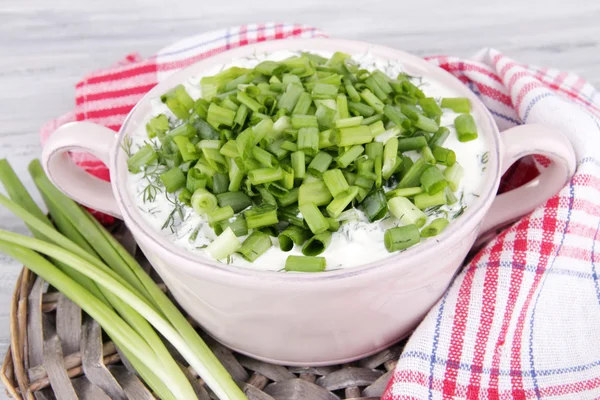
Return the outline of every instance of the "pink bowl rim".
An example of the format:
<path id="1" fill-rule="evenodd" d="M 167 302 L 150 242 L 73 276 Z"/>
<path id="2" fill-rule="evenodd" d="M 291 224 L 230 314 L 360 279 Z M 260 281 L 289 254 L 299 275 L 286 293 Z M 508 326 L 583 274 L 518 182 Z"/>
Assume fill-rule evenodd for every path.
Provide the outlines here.
<path id="1" fill-rule="evenodd" d="M 211 278 L 226 282 L 230 279 L 244 277 L 263 284 L 274 281 L 285 282 L 323 282 L 351 278 L 368 274 L 385 274 L 394 268 L 397 274 L 425 259 L 432 253 L 443 254 L 443 250 L 455 244 L 479 225 L 494 198 L 499 184 L 502 152 L 502 145 L 497 125 L 486 107 L 471 90 L 450 73 L 419 57 L 389 47 L 358 41 L 316 38 L 312 39 L 286 39 L 256 43 L 229 50 L 193 64 L 173 74 L 158 84 L 144 96 L 128 114 L 118 134 L 111 152 L 110 171 L 112 187 L 124 219 L 136 237 L 141 236 L 163 260 L 168 259 L 171 268 L 180 269 L 187 274 L 205 279 Z M 439 235 L 404 251 L 364 265 L 310 274 L 258 270 L 221 263 L 179 247 L 149 225 L 140 214 L 127 188 L 125 176 L 119 169 L 119 165 L 125 165 L 124 153 L 120 145 L 122 138 L 127 134 L 130 123 L 143 104 L 180 82 L 214 66 L 257 53 L 270 53 L 283 50 L 298 51 L 343 51 L 352 54 L 359 54 L 369 51 L 376 57 L 400 62 L 406 67 L 424 69 L 427 76 L 440 81 L 471 100 L 473 108 L 472 113 L 481 116 L 482 130 L 489 147 L 487 178 L 482 186 L 482 194 L 466 210 L 460 218 L 460 223 L 452 223 Z M 177 257 L 180 262 L 173 262 L 171 257 Z"/>

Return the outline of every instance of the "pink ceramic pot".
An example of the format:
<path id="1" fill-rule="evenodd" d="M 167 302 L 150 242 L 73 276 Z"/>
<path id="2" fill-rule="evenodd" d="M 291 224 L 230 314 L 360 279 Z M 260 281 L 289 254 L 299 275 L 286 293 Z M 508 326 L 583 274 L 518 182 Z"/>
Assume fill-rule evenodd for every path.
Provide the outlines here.
<path id="1" fill-rule="evenodd" d="M 201 61 L 169 77 L 150 91 L 130 113 L 118 134 L 106 128 L 87 122 L 71 123 L 62 127 L 50 138 L 43 151 L 43 165 L 51 180 L 65 193 L 82 204 L 123 219 L 152 264 L 164 280 L 181 306 L 218 340 L 232 349 L 268 361 L 291 365 L 319 365 L 346 362 L 377 352 L 403 337 L 416 325 L 443 293 L 479 234 L 526 214 L 558 191 L 575 171 L 575 157 L 571 144 L 561 133 L 539 126 L 523 125 L 499 134 L 497 126 L 485 107 L 469 89 L 448 73 L 415 56 L 391 48 L 359 42 L 328 39 L 293 39 L 267 42 L 238 48 Z M 151 100 L 191 76 L 197 75 L 213 66 L 256 53 L 274 52 L 279 50 L 341 51 L 355 55 L 369 50 L 376 57 L 400 62 L 409 74 L 430 77 L 471 99 L 474 114 L 481 123 L 480 130 L 490 147 L 487 178 L 481 190 L 481 197 L 469 206 L 463 216 L 437 237 L 387 259 L 354 268 L 314 274 L 297 274 L 257 271 L 224 265 L 177 247 L 146 224 L 126 186 L 127 176 L 126 156 L 120 145 L 121 139 L 146 122 Z M 514 161 L 528 154 L 543 154 L 554 162 L 538 179 L 524 187 L 496 196 L 501 175 Z M 83 150 L 95 154 L 110 168 L 111 183 L 98 180 L 75 167 L 67 153 L 71 150 Z"/>

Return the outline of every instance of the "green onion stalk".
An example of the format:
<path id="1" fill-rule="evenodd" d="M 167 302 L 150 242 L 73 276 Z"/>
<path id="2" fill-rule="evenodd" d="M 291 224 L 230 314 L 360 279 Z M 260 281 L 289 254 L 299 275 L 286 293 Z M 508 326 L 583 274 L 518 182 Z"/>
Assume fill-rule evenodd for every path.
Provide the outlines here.
<path id="1" fill-rule="evenodd" d="M 6 161 L 0 162 L 0 179 L 12 200 L 0 194 L 0 204 L 24 221 L 33 233 L 34 238 L 0 230 L 0 250 L 21 262 L 72 300 L 91 316 L 96 319 L 133 365 L 147 384 L 163 399 L 186 399 L 195 397 L 191 385 L 154 329 L 172 344 L 220 398 L 239 399 L 247 398 L 182 314 L 128 252 L 88 213 L 52 186 L 37 161 L 32 162 L 30 170 L 54 221 L 60 231 L 56 230 L 32 199 Z"/>

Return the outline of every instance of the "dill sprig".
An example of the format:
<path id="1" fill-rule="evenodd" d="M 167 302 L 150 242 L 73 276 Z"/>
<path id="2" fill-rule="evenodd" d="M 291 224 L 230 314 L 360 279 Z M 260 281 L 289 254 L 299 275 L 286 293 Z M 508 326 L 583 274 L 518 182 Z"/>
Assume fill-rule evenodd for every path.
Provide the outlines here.
<path id="1" fill-rule="evenodd" d="M 179 217 L 179 221 L 182 221 L 184 218 L 184 204 L 176 197 L 171 198 L 166 192 L 165 195 L 166 199 L 174 206 L 161 228 L 162 230 L 169 228 L 173 234 L 176 232 L 177 224 L 177 217 Z"/>
<path id="2" fill-rule="evenodd" d="M 125 135 L 122 142 L 121 147 L 128 157 L 131 157 L 133 153 L 132 150 L 133 141 L 131 137 L 127 135 Z"/>
<path id="3" fill-rule="evenodd" d="M 158 194 L 163 192 L 163 185 L 159 177 L 165 170 L 164 166 L 157 165 L 152 168 L 147 168 L 144 170 L 144 174 L 142 178 L 146 180 L 147 184 L 141 191 L 142 198 L 144 203 L 149 202 L 154 202 Z"/>

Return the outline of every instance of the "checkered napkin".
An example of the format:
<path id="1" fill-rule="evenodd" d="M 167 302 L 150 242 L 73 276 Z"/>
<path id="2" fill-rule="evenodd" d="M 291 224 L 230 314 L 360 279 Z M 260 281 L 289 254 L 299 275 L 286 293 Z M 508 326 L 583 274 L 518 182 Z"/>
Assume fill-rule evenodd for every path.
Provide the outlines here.
<path id="1" fill-rule="evenodd" d="M 493 49 L 485 49 L 469 60 L 436 55 L 428 60 L 452 73 L 481 98 L 502 130 L 525 122 L 542 124 L 561 130 L 574 142 L 578 161 L 577 173 L 565 188 L 532 213 L 495 238 L 466 265 L 441 300 L 437 303 L 414 333 L 404 350 L 384 396 L 384 400 L 453 398 L 484 399 L 529 399 L 540 398 L 585 399 L 600 398 L 600 186 L 600 98 L 592 86 L 575 74 L 519 64 Z M 272 23 L 237 27 L 203 34 L 183 40 L 146 59 L 132 53 L 116 66 L 89 74 L 76 87 L 76 105 L 73 111 L 44 126 L 41 133 L 43 142 L 58 126 L 70 121 L 88 120 L 118 130 L 128 112 L 145 93 L 164 77 L 188 65 L 223 51 L 255 42 L 293 37 L 327 37 L 321 31 L 307 26 Z M 544 160 L 529 158 L 508 169 L 500 190 L 513 188 L 535 177 Z M 75 156 L 77 163 L 96 176 L 106 180 L 109 176 L 106 167 L 96 159 L 81 154 Z"/>

